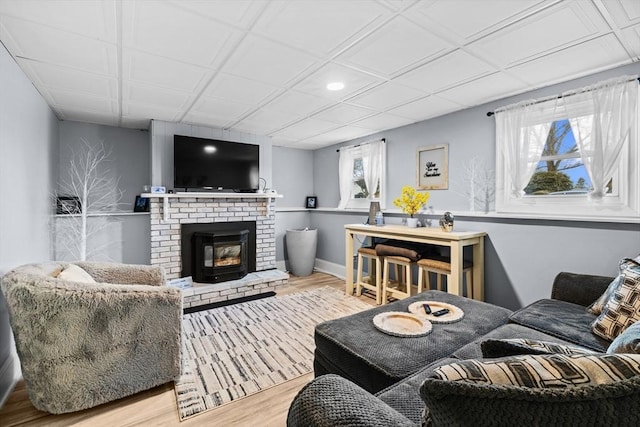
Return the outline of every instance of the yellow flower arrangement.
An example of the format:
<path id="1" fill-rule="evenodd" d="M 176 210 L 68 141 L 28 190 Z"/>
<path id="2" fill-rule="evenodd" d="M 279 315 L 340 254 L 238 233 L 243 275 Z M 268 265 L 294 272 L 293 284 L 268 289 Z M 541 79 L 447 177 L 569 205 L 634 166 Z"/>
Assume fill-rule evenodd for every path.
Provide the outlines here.
<path id="1" fill-rule="evenodd" d="M 410 186 L 403 186 L 401 197 L 394 199 L 394 205 L 402 209 L 403 212 L 408 214 L 412 218 L 419 211 L 420 211 L 427 202 L 430 196 L 429 192 L 420 193 Z"/>

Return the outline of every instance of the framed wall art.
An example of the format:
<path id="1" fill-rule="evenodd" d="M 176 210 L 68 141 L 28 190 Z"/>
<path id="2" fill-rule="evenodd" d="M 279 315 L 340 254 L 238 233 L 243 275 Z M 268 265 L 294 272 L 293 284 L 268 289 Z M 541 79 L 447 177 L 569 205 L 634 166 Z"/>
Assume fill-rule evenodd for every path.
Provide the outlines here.
<path id="1" fill-rule="evenodd" d="M 417 188 L 423 190 L 444 189 L 448 189 L 448 144 L 418 148 L 417 153 Z"/>
<path id="2" fill-rule="evenodd" d="M 308 209 L 315 209 L 317 206 L 317 197 L 313 196 L 308 196 L 310 197 L 306 197 L 306 202 L 305 207 Z"/>

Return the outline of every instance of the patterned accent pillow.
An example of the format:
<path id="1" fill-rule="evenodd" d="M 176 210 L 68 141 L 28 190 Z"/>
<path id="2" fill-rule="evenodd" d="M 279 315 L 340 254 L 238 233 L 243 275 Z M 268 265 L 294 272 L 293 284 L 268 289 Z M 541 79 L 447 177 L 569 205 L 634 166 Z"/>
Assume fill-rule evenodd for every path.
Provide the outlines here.
<path id="1" fill-rule="evenodd" d="M 608 301 L 614 294 L 619 287 L 621 282 L 621 275 L 617 275 L 614 279 L 608 286 L 605 292 L 593 303 L 587 308 L 589 312 L 595 315 L 600 315 L 604 307 Z"/>
<path id="2" fill-rule="evenodd" d="M 640 264 L 634 260 L 628 259 L 621 264 L 620 285 L 606 304 L 602 312 L 592 324 L 592 332 L 601 337 L 611 341 L 623 332 L 626 328 L 640 319 Z"/>
<path id="3" fill-rule="evenodd" d="M 633 324 L 624 330 L 621 334 L 617 336 L 608 348 L 606 352 L 609 354 L 620 353 L 631 353 L 640 354 L 640 321 Z"/>
<path id="4" fill-rule="evenodd" d="M 559 354 L 574 355 L 597 354 L 593 351 L 582 347 L 545 341 L 518 338 L 514 339 L 486 340 L 481 343 L 481 349 L 484 358 L 495 358 L 520 355 L 545 354 Z"/>
<path id="5" fill-rule="evenodd" d="M 587 411 L 587 407 L 597 407 L 599 399 L 621 398 L 618 386 L 625 387 L 620 382 L 629 380 L 636 384 L 640 375 L 640 354 L 616 354 L 572 355 L 555 354 L 551 355 L 530 355 L 486 360 L 478 359 L 466 360 L 437 367 L 421 386 L 421 394 L 428 408 L 424 413 L 423 426 L 430 426 L 438 422 L 453 425 L 465 424 L 474 417 L 497 416 L 506 408 L 514 421 L 519 415 L 529 419 L 529 425 L 536 424 L 532 418 L 535 414 L 528 413 L 518 414 L 521 410 L 536 411 L 535 402 L 548 406 L 550 402 L 559 402 L 561 413 L 571 408 L 566 403 L 577 402 L 579 411 Z"/>

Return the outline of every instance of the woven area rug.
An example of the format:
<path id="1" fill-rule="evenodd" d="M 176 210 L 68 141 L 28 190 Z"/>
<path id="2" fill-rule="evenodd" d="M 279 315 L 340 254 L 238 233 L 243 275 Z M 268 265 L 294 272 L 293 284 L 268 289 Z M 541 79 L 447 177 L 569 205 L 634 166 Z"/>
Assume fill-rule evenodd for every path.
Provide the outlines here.
<path id="1" fill-rule="evenodd" d="M 313 352 L 315 347 L 313 337 L 314 326 L 323 321 L 346 316 L 372 307 L 329 286 L 299 293 L 267 298 L 183 315 L 184 348 L 183 353 L 183 374 L 175 385 L 179 413 L 182 420 L 286 382 L 312 371 Z"/>

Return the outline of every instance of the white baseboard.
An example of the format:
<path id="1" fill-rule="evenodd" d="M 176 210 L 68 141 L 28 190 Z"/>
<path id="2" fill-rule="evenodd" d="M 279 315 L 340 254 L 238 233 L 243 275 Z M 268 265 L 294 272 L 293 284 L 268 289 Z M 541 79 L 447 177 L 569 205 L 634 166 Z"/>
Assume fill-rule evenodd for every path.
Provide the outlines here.
<path id="1" fill-rule="evenodd" d="M 314 268 L 315 271 L 323 272 L 329 274 L 333 275 L 341 279 L 345 279 L 345 266 L 338 264 L 333 263 L 328 261 L 316 258 Z M 286 261 L 276 261 L 276 268 L 283 271 L 288 271 L 286 267 Z"/>

